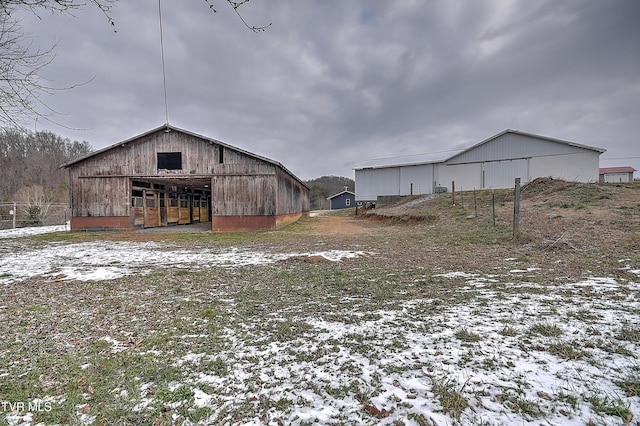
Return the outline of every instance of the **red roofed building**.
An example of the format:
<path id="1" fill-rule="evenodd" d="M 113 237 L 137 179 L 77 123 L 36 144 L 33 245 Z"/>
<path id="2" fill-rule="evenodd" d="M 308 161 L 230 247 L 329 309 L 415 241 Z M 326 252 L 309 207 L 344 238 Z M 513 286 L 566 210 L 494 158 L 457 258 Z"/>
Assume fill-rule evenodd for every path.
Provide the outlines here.
<path id="1" fill-rule="evenodd" d="M 617 167 L 599 168 L 599 181 L 602 183 L 613 183 L 628 182 L 632 182 L 634 178 L 633 175 L 636 170 L 633 167 L 626 166 L 622 167 Z"/>

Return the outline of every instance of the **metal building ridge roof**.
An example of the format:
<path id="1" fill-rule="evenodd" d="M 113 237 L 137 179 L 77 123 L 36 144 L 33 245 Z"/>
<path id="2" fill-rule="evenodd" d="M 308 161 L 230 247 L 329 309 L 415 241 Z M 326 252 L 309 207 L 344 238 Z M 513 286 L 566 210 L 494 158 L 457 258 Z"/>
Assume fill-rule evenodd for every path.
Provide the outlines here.
<path id="1" fill-rule="evenodd" d="M 435 152 L 431 153 L 411 154 L 406 155 L 380 158 L 365 160 L 353 166 L 353 170 L 357 170 L 371 168 L 382 168 L 396 166 L 405 166 L 427 164 L 438 163 L 443 162 L 465 151 L 464 149 L 457 149 L 459 150 L 454 150 Z"/>
<path id="2" fill-rule="evenodd" d="M 508 133 L 512 133 L 546 140 L 571 146 L 595 151 L 602 153 L 607 150 L 604 149 L 580 144 L 564 140 L 523 132 L 516 130 L 507 129 L 480 142 L 463 149 L 408 155 L 396 156 L 365 160 L 354 165 L 352 170 L 372 169 L 399 166 L 406 166 L 426 164 L 431 164 L 444 162 L 465 152 L 480 146 Z"/>

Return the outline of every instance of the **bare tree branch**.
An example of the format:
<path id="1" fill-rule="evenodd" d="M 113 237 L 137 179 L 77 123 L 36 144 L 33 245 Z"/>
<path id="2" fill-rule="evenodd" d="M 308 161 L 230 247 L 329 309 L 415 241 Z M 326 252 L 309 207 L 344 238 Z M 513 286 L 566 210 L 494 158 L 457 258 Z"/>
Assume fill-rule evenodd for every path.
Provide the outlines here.
<path id="1" fill-rule="evenodd" d="M 92 5 L 98 8 L 105 16 L 111 25 L 116 25 L 111 15 L 113 4 L 118 0 L 0 0 L 0 11 L 3 15 L 10 16 L 18 7 L 29 10 L 37 16 L 44 12 L 53 13 L 72 13 L 87 6 Z"/>
<path id="2" fill-rule="evenodd" d="M 56 43 L 45 49 L 35 46 L 29 41 L 30 35 L 23 32 L 20 22 L 14 16 L 18 8 L 28 10 L 40 18 L 42 13 L 71 13 L 89 5 L 94 5 L 100 9 L 110 24 L 114 27 L 114 21 L 111 16 L 111 7 L 116 0 L 0 0 L 0 126 L 18 127 L 27 122 L 42 119 L 66 127 L 52 120 L 53 116 L 60 114 L 49 107 L 43 99 L 57 91 L 67 90 L 87 83 L 76 84 L 66 87 L 54 87 L 44 80 L 40 74 L 55 58 Z"/>
<path id="3" fill-rule="evenodd" d="M 272 25 L 272 23 L 262 26 L 253 26 L 247 23 L 240 11 L 240 7 L 249 2 L 251 0 L 241 0 L 237 1 L 229 0 L 225 0 L 232 8 L 238 17 L 245 27 L 256 33 L 262 32 Z M 215 13 L 217 10 L 211 0 L 204 0 L 210 9 Z"/>
<path id="4" fill-rule="evenodd" d="M 0 0 L 0 126 L 19 127 L 23 124 L 43 119 L 62 127 L 67 127 L 53 120 L 52 117 L 61 114 L 49 107 L 43 98 L 58 91 L 67 90 L 89 82 L 78 84 L 67 87 L 54 87 L 44 80 L 40 72 L 55 59 L 56 43 L 45 49 L 35 46 L 29 42 L 29 35 L 24 33 L 15 15 L 18 9 L 29 11 L 39 18 L 46 14 L 71 14 L 85 7 L 97 7 L 104 15 L 108 23 L 115 29 L 115 22 L 112 16 L 112 9 L 117 0 Z M 259 26 L 249 25 L 239 9 L 251 0 L 224 0 L 231 7 L 245 27 L 256 33 L 262 32 L 272 24 Z M 204 0 L 212 12 L 216 11 L 212 0 Z"/>

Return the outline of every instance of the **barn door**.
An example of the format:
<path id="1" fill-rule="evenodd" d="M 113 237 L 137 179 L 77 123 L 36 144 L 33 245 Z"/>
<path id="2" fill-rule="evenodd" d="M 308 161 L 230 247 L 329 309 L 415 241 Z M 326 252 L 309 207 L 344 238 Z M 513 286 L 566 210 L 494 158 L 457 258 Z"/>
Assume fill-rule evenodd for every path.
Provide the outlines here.
<path id="1" fill-rule="evenodd" d="M 166 193 L 160 193 L 159 196 L 160 219 L 160 222 L 162 226 L 166 226 L 168 222 L 167 211 L 167 206 L 168 202 L 167 199 L 168 197 Z"/>
<path id="2" fill-rule="evenodd" d="M 209 199 L 207 196 L 203 196 L 200 201 L 200 221 L 203 222 L 209 221 Z"/>
<path id="3" fill-rule="evenodd" d="M 196 195 L 193 196 L 192 221 L 195 222 L 199 222 L 200 220 L 200 196 Z"/>
<path id="4" fill-rule="evenodd" d="M 179 224 L 186 224 L 190 223 L 190 200 L 188 194 L 180 194 L 179 197 L 178 221 Z"/>
<path id="5" fill-rule="evenodd" d="M 144 227 L 155 227 L 160 226 L 160 217 L 159 196 L 158 192 L 146 190 L 144 192 Z"/>
<path id="6" fill-rule="evenodd" d="M 134 189 L 132 192 L 131 202 L 133 222 L 134 226 L 144 226 L 144 193 L 142 190 L 138 190 Z"/>

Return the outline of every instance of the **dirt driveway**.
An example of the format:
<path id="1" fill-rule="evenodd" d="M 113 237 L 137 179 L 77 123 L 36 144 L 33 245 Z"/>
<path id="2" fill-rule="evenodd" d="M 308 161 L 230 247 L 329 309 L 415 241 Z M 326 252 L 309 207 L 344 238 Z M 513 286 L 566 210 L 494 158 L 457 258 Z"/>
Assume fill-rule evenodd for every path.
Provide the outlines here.
<path id="1" fill-rule="evenodd" d="M 380 227 L 373 221 L 353 216 L 339 216 L 328 214 L 328 211 L 315 211 L 310 213 L 311 218 L 318 218 L 307 225 L 306 233 L 313 235 L 329 235 L 334 236 L 345 235 L 354 236 L 366 234 L 376 234 L 381 232 Z"/>

